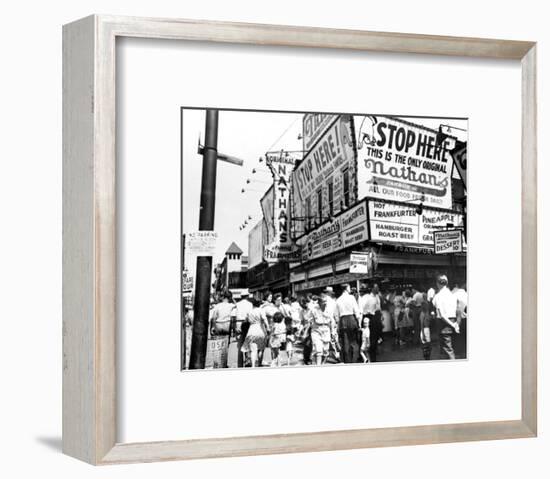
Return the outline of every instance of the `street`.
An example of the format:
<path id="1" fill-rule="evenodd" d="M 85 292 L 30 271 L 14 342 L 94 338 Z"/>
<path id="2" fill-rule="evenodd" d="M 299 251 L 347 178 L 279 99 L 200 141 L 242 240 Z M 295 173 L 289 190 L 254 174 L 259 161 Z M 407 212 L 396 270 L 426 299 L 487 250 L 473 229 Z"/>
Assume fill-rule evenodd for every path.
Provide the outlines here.
<path id="1" fill-rule="evenodd" d="M 394 339 L 391 333 L 384 333 L 383 340 L 378 347 L 378 362 L 417 361 L 425 361 L 423 357 L 421 346 L 409 343 L 401 345 L 394 343 Z M 228 368 L 237 368 L 237 341 L 232 337 L 228 351 Z M 289 366 L 304 366 L 303 353 L 303 348 L 300 342 L 295 345 L 294 354 Z M 432 347 L 431 360 L 440 360 L 439 342 L 435 333 L 432 342 Z M 456 359 L 465 359 L 466 353 L 463 342 L 457 341 L 456 348 Z M 269 367 L 272 360 L 271 350 L 268 346 L 265 350 L 262 367 Z M 284 351 L 280 351 L 281 367 L 287 367 L 287 353 Z M 336 360 L 332 352 L 326 364 L 343 364 Z M 188 349 L 190 346 L 190 339 L 188 342 Z"/>

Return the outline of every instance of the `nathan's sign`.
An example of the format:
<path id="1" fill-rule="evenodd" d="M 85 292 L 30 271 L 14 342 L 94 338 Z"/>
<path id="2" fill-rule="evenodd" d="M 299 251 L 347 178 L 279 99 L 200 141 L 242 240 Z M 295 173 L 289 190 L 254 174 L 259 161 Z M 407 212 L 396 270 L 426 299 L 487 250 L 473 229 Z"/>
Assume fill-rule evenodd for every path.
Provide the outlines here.
<path id="1" fill-rule="evenodd" d="M 266 220 L 271 220 L 273 237 L 270 243 L 264 246 L 264 260 L 268 262 L 287 261 L 293 260 L 293 251 L 298 255 L 299 248 L 290 238 L 290 180 L 296 159 L 287 152 L 282 151 L 275 153 L 266 153 L 266 163 L 271 171 L 273 178 L 273 195 L 272 214 L 270 218 L 267 214 Z"/>
<path id="2" fill-rule="evenodd" d="M 436 131 L 392 117 L 378 116 L 369 116 L 370 122 L 354 122 L 360 125 L 369 124 L 369 142 L 361 142 L 358 152 L 358 196 L 398 201 L 406 201 L 421 200 L 425 205 L 443 208 L 452 208 L 451 177 L 453 161 L 450 149 L 454 148 L 455 138 L 439 135 Z M 361 139 L 364 132 L 359 132 Z"/>
<path id="3" fill-rule="evenodd" d="M 324 185 L 333 180 L 333 201 L 338 205 L 343 190 L 342 179 L 342 170 L 355 164 L 355 154 L 352 134 L 353 120 L 349 115 L 340 115 L 319 138 L 296 168 L 293 174 L 293 187 L 296 200 L 302 202 Z"/>
<path id="4" fill-rule="evenodd" d="M 423 208 L 422 214 L 418 215 L 415 206 L 407 206 L 377 201 L 369 200 L 369 217 L 371 237 L 372 241 L 394 244 L 408 244 L 433 246 L 434 242 L 433 231 L 450 226 L 462 226 L 462 215 L 458 213 L 435 210 Z"/>
<path id="5" fill-rule="evenodd" d="M 366 203 L 363 201 L 319 227 L 308 235 L 302 250 L 302 259 L 306 261 L 314 259 L 360 243 L 368 239 L 367 212 Z"/>
<path id="6" fill-rule="evenodd" d="M 264 260 L 267 262 L 299 262 L 301 259 L 301 251 L 299 247 L 295 244 L 283 245 L 279 245 L 274 244 L 270 245 L 265 245 L 263 251 Z"/>
<path id="7" fill-rule="evenodd" d="M 460 253 L 463 251 L 462 240 L 462 230 L 442 230 L 433 232 L 434 242 L 434 248 L 435 254 L 439 254 Z"/>
<path id="8" fill-rule="evenodd" d="M 306 153 L 322 135 L 329 125 L 338 117 L 335 115 L 319 113 L 310 113 L 303 116 L 303 149 Z"/>

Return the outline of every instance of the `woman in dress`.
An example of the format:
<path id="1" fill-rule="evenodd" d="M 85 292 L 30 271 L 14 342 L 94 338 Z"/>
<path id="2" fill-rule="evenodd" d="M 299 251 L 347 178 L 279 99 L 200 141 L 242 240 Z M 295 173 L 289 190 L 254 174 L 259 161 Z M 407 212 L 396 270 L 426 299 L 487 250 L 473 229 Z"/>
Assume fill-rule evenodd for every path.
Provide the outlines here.
<path id="1" fill-rule="evenodd" d="M 263 297 L 263 301 L 260 306 L 264 313 L 267 319 L 269 325 L 271 328 L 273 315 L 277 312 L 277 308 L 273 302 L 274 296 L 270 291 L 265 292 Z"/>
<path id="2" fill-rule="evenodd" d="M 315 296 L 312 299 L 312 306 L 310 310 L 311 318 L 311 332 L 312 354 L 315 359 L 315 364 L 319 366 L 325 363 L 328 357 L 331 339 L 335 327 L 333 318 L 326 309 L 326 303 L 323 297 Z"/>
<path id="3" fill-rule="evenodd" d="M 247 314 L 247 321 L 249 325 L 248 331 L 241 350 L 245 356 L 247 362 L 250 361 L 252 367 L 261 366 L 263 359 L 263 354 L 266 346 L 269 327 L 265 313 L 258 300 L 254 299 L 252 301 L 253 309 Z"/>

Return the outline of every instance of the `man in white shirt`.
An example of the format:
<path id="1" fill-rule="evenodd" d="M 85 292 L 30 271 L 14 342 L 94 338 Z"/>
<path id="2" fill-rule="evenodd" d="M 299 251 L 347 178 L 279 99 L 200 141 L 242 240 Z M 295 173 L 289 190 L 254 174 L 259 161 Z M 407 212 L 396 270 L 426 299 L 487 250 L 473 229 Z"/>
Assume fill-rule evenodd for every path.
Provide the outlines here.
<path id="1" fill-rule="evenodd" d="M 440 332 L 439 336 L 440 346 L 440 359 L 455 359 L 454 341 L 456 336 L 460 331 L 456 316 L 457 312 L 457 299 L 448 288 L 448 278 L 444 275 L 440 275 L 437 280 L 438 291 L 433 300 L 433 304 L 436 311 L 436 315 L 440 324 Z"/>
<path id="2" fill-rule="evenodd" d="M 334 298 L 334 292 L 332 287 L 329 286 L 324 289 L 322 293 L 322 297 L 325 303 L 325 313 L 331 315 L 334 320 L 336 320 L 336 301 Z"/>
<path id="3" fill-rule="evenodd" d="M 233 328 L 234 333 L 237 339 L 237 360 L 238 362 L 237 367 L 243 367 L 244 362 L 243 354 L 241 350 L 248 329 L 247 327 L 248 323 L 246 323 L 248 314 L 253 309 L 253 305 L 248 299 L 248 293 L 243 293 L 240 300 L 236 304 L 234 310 L 235 322 Z"/>
<path id="4" fill-rule="evenodd" d="M 460 332 L 457 343 L 457 352 L 460 354 L 466 355 L 467 326 L 467 304 L 468 298 L 466 290 L 466 283 L 460 283 L 452 291 L 457 300 L 457 321 L 460 328 Z"/>
<path id="5" fill-rule="evenodd" d="M 466 318 L 467 300 L 467 293 L 465 289 L 465 285 L 463 284 L 453 289 L 453 293 L 457 300 L 457 319 L 460 325 L 462 325 L 462 321 Z"/>
<path id="6" fill-rule="evenodd" d="M 343 292 L 336 301 L 335 315 L 338 326 L 340 345 L 342 349 L 341 358 L 344 363 L 354 363 L 358 362 L 360 357 L 359 352 L 360 348 L 359 327 L 359 323 L 362 315 L 356 300 L 351 294 L 351 289 L 349 284 L 342 285 Z"/>
<path id="7" fill-rule="evenodd" d="M 229 292 L 222 293 L 222 301 L 216 304 L 213 309 L 211 319 L 211 336 L 225 336 L 230 334 L 232 319 L 235 315 L 234 309 L 235 305 L 231 300 L 232 298 Z"/>
<path id="8" fill-rule="evenodd" d="M 369 358 L 371 362 L 377 362 L 377 350 L 378 344 L 383 328 L 381 317 L 381 302 L 378 284 L 374 284 L 371 289 L 367 289 L 367 293 L 361 298 L 363 318 L 363 327 L 368 327 L 369 331 L 370 344 L 369 349 Z"/>

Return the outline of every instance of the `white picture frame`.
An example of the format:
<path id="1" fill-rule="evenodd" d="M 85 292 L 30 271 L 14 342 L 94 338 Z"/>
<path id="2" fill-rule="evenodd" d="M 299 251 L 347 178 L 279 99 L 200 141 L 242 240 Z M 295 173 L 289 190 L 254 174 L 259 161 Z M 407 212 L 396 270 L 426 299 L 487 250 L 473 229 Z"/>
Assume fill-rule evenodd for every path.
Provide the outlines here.
<path id="1" fill-rule="evenodd" d="M 537 292 L 536 125 L 536 43 L 529 42 L 280 26 L 165 19 L 102 16 L 94 15 L 64 26 L 63 35 L 63 420 L 63 452 L 92 464 L 110 464 L 213 457 L 314 451 L 511 438 L 534 437 L 537 433 Z M 517 420 L 284 434 L 216 439 L 122 443 L 117 442 L 116 340 L 116 134 L 116 94 L 115 43 L 117 37 L 153 38 L 316 48 L 347 49 L 387 52 L 511 59 L 522 63 L 522 168 L 521 325 L 521 419 Z"/>

